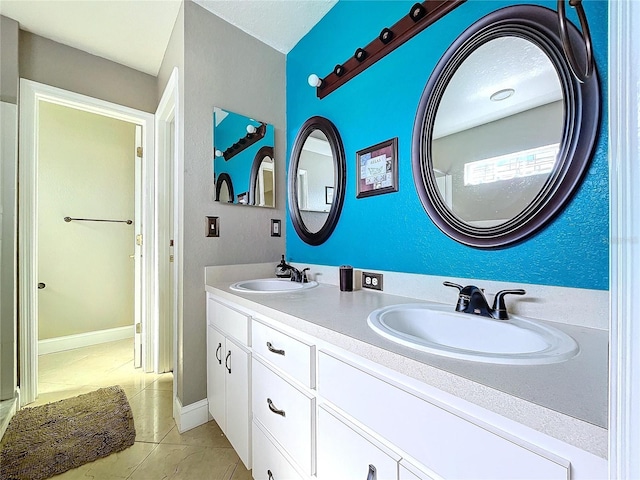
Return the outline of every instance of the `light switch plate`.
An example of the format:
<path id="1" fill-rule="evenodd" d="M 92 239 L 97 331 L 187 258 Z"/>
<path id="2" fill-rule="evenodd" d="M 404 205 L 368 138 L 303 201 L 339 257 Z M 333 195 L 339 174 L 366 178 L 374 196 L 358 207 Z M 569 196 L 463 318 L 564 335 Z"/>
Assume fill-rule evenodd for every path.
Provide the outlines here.
<path id="1" fill-rule="evenodd" d="M 281 220 L 277 219 L 271 219 L 271 236 L 274 237 L 280 237 L 281 235 Z"/>
<path id="2" fill-rule="evenodd" d="M 206 219 L 206 237 L 219 237 L 219 217 L 215 217 L 207 216 Z"/>

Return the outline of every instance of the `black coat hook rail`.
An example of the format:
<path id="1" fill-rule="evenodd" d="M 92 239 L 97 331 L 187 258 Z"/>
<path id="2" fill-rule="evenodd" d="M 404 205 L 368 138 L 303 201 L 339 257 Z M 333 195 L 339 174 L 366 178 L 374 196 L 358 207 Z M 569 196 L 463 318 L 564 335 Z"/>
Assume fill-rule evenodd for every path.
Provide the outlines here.
<path id="1" fill-rule="evenodd" d="M 223 156 L 226 162 L 234 156 L 238 154 L 252 145 L 261 140 L 265 136 L 266 132 L 267 124 L 261 122 L 260 126 L 256 127 L 255 133 L 248 133 L 243 137 L 242 137 L 235 143 L 228 148 L 223 152 Z"/>
<path id="2" fill-rule="evenodd" d="M 95 219 L 77 218 L 67 217 L 69 216 L 65 217 L 64 216 L 64 221 L 68 223 L 72 221 L 81 221 L 100 222 L 121 223 L 125 223 L 128 225 L 134 224 L 132 220 L 121 220 L 99 219 Z"/>
<path id="3" fill-rule="evenodd" d="M 467 0 L 428 0 L 413 5 L 408 13 L 391 27 L 383 29 L 378 36 L 365 47 L 357 49 L 352 57 L 342 64 L 338 64 L 330 74 L 323 78 L 316 90 L 318 98 L 322 99 L 397 48 Z"/>

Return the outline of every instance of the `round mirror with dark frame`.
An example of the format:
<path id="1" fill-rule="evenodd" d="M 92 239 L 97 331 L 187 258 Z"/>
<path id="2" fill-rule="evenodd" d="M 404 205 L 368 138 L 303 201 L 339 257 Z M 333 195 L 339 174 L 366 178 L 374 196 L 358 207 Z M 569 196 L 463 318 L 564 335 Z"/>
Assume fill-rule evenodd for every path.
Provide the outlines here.
<path id="1" fill-rule="evenodd" d="M 226 173 L 221 173 L 218 177 L 216 182 L 215 201 L 227 203 L 234 203 L 234 192 L 232 180 L 230 176 Z"/>
<path id="2" fill-rule="evenodd" d="M 264 146 L 259 149 L 254 158 L 251 168 L 250 176 L 249 201 L 250 205 L 275 207 L 274 165 L 274 149 L 270 146 Z"/>
<path id="3" fill-rule="evenodd" d="M 333 123 L 324 117 L 315 116 L 308 119 L 302 126 L 294 142 L 289 168 L 288 191 L 290 216 L 296 232 L 305 243 L 316 246 L 324 243 L 331 235 L 337 224 L 344 201 L 346 178 L 346 163 L 343 145 L 339 134 Z"/>
<path id="4" fill-rule="evenodd" d="M 564 207 L 578 186 L 588 166 L 596 142 L 600 119 L 600 87 L 595 69 L 588 79 L 576 80 L 564 56 L 556 11 L 533 5 L 518 5 L 497 10 L 470 26 L 447 50 L 435 68 L 423 92 L 413 128 L 412 165 L 415 185 L 426 212 L 439 229 L 458 242 L 477 248 L 499 248 L 518 242 L 538 231 Z M 567 30 L 579 64 L 584 65 L 586 61 L 582 37 L 572 24 Z"/>

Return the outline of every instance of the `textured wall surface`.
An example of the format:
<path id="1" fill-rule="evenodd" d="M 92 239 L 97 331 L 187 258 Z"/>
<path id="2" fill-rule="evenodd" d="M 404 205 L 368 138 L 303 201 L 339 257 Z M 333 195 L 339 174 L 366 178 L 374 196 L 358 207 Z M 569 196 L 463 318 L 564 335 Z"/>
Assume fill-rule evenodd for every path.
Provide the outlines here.
<path id="1" fill-rule="evenodd" d="M 21 30 L 19 47 L 20 77 L 140 110 L 153 113 L 157 108 L 156 77 L 152 76 L 122 65 L 31 33 Z"/>
<path id="2" fill-rule="evenodd" d="M 425 213 L 415 189 L 411 167 L 411 138 L 414 119 L 423 90 L 436 64 L 452 41 L 474 22 L 494 10 L 513 4 L 513 2 L 470 0 L 462 5 L 325 98 L 320 101 L 307 83 L 307 75 L 314 73 L 324 77 L 339 63 L 346 61 L 358 47 L 365 46 L 385 27 L 390 26 L 407 13 L 414 1 L 371 1 L 364 10 L 359 2 L 340 1 L 322 20 L 287 56 L 287 143 L 289 156 L 298 130 L 306 119 L 314 115 L 322 115 L 333 121 L 342 136 L 347 160 L 347 181 L 346 198 L 340 220 L 331 238 L 322 246 L 312 247 L 302 242 L 291 227 L 287 240 L 287 255 L 290 260 L 303 263 L 334 265 L 349 263 L 357 267 L 414 273 L 606 290 L 608 286 L 609 229 L 607 142 L 607 2 L 584 2 L 590 25 L 601 86 L 603 112 L 598 141 L 590 167 L 576 194 L 565 208 L 546 228 L 519 244 L 498 250 L 479 250 L 457 243 L 440 232 Z M 356 200 L 355 153 L 359 150 L 394 137 L 399 139 L 399 192 Z M 555 2 L 529 2 L 536 3 L 555 9 Z"/>
<path id="3" fill-rule="evenodd" d="M 184 6 L 184 215 L 183 316 L 178 327 L 178 369 L 183 372 L 179 396 L 184 406 L 206 398 L 206 359 L 205 301 L 203 277 L 205 266 L 271 262 L 275 265 L 284 251 L 284 237 L 270 237 L 270 218 L 285 219 L 284 165 L 285 161 L 285 56 L 193 3 L 187 1 Z M 273 125 L 275 130 L 276 186 L 278 190 L 275 209 L 222 204 L 214 201 L 212 117 L 214 106 L 247 115 Z M 218 216 L 220 220 L 220 238 L 205 238 L 205 216 Z"/>

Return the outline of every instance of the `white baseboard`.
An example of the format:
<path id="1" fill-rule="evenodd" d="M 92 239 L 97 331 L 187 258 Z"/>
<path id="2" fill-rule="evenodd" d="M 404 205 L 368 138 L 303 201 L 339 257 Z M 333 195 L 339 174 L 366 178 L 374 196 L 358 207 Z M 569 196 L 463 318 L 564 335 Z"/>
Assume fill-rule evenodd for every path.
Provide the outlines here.
<path id="1" fill-rule="evenodd" d="M 1 440 L 6 430 L 11 419 L 16 412 L 19 408 L 20 404 L 20 399 L 19 388 L 16 388 L 14 398 L 6 400 L 0 402 L 0 440 Z"/>
<path id="2" fill-rule="evenodd" d="M 209 418 L 208 403 L 207 398 L 200 401 L 183 407 L 179 398 L 177 396 L 174 398 L 173 415 L 179 432 L 183 433 L 204 424 L 208 422 Z"/>
<path id="3" fill-rule="evenodd" d="M 109 329 L 90 332 L 42 340 L 38 341 L 38 355 L 58 352 L 87 346 L 110 342 L 134 337 L 134 328 L 132 324 L 131 326 L 120 327 Z"/>

